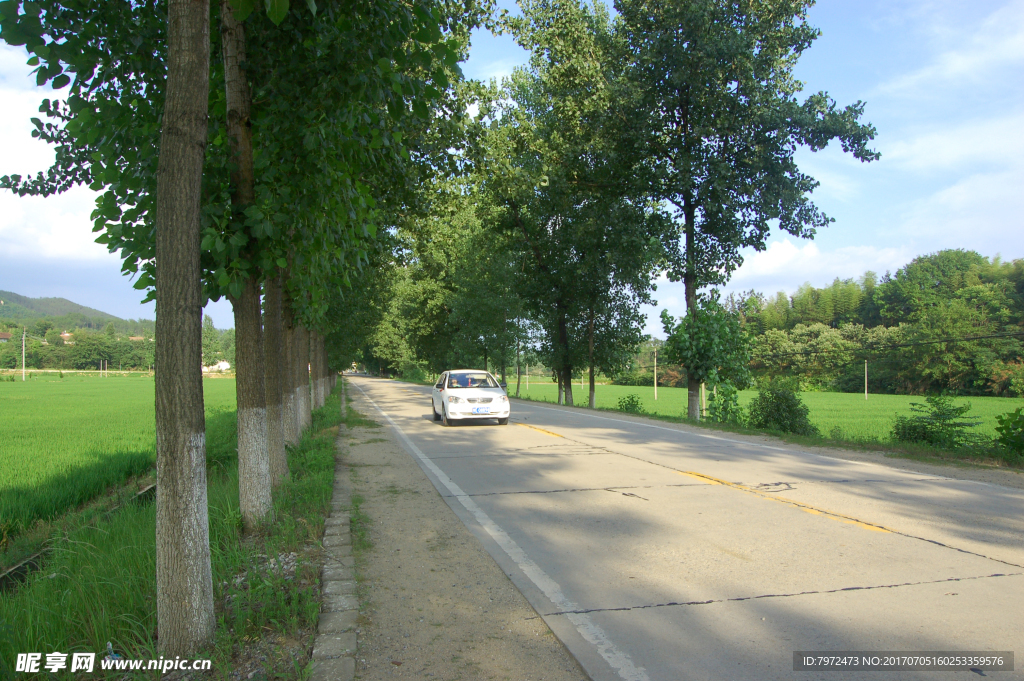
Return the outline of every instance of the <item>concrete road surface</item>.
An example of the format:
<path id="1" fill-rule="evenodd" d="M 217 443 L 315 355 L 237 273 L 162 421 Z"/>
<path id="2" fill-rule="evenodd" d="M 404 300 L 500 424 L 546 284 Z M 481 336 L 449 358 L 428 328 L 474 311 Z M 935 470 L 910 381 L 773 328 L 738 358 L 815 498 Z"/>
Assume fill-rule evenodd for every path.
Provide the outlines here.
<path id="1" fill-rule="evenodd" d="M 1022 671 L 794 671 L 794 651 L 1005 651 L 1024 652 L 1024 490 L 845 460 L 642 419 L 513 401 L 512 423 L 472 422 L 446 428 L 432 419 L 429 388 L 353 376 L 349 394 L 382 413 L 444 497 L 593 678 L 632 681 L 810 679 L 915 679 L 1024 678 Z"/>

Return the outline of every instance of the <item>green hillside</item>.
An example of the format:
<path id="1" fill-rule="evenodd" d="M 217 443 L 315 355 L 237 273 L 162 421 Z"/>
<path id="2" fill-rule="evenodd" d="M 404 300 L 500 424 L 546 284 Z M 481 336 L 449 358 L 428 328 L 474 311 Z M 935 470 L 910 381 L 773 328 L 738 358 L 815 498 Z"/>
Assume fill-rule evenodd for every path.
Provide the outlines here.
<path id="1" fill-rule="evenodd" d="M 4 301 L 0 308 L 0 318 L 13 319 L 18 319 L 44 317 L 62 317 L 70 315 L 78 315 L 98 321 L 122 321 L 117 317 L 101 311 L 78 304 L 63 298 L 31 298 L 7 291 L 0 291 L 0 301 Z"/>

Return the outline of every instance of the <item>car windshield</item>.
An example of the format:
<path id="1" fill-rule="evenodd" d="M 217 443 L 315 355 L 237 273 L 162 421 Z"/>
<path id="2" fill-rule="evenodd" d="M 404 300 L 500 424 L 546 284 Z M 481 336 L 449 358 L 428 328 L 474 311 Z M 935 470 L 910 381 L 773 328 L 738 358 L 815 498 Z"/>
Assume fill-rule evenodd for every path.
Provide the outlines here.
<path id="1" fill-rule="evenodd" d="M 448 381 L 448 388 L 498 388 L 500 387 L 488 373 L 484 372 L 479 372 L 475 373 L 466 373 L 450 374 Z"/>

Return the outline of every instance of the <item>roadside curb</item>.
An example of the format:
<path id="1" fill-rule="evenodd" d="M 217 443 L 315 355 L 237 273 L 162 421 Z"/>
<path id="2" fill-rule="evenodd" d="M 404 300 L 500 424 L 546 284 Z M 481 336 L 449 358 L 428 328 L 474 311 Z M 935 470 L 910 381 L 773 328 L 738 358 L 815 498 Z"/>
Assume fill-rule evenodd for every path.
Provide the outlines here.
<path id="1" fill-rule="evenodd" d="M 336 457 L 331 516 L 325 520 L 325 529 L 322 544 L 326 557 L 321 576 L 321 612 L 313 649 L 310 681 L 350 681 L 354 679 L 357 642 L 356 625 L 359 613 L 359 602 L 356 590 L 350 528 L 351 492 L 348 482 L 348 468 Z M 340 450 L 345 426 L 341 424 L 335 450 Z M 341 408 L 344 412 L 347 402 L 342 387 Z"/>

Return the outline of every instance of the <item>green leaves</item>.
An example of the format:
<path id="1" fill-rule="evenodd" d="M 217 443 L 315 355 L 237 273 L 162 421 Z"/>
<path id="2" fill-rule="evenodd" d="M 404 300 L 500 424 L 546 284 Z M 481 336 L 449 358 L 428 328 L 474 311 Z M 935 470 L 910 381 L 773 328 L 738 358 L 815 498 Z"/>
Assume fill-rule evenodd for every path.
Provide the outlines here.
<path id="1" fill-rule="evenodd" d="M 254 10 L 256 6 L 256 0 L 230 0 L 233 10 L 238 21 L 244 21 Z"/>
<path id="2" fill-rule="evenodd" d="M 274 24 L 279 25 L 287 15 L 289 7 L 289 0 L 265 0 L 265 6 L 268 17 Z"/>
<path id="3" fill-rule="evenodd" d="M 665 355 L 667 360 L 683 365 L 691 379 L 715 384 L 726 379 L 742 387 L 749 379 L 749 353 L 748 340 L 736 315 L 729 312 L 720 304 L 717 290 L 713 290 L 709 293 L 698 296 L 697 303 L 679 323 L 664 310 L 661 315 L 666 336 Z"/>

